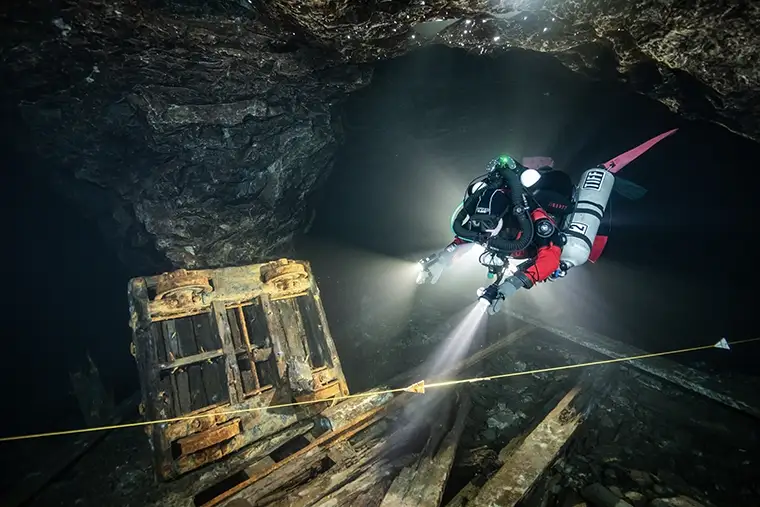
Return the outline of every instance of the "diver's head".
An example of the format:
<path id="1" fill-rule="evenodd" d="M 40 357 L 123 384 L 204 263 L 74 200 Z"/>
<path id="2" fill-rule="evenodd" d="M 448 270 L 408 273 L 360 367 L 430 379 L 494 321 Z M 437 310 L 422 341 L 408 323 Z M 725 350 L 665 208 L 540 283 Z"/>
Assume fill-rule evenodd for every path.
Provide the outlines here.
<path id="1" fill-rule="evenodd" d="M 511 156 L 507 155 L 502 155 L 490 161 L 488 165 L 488 169 L 489 173 L 497 172 L 501 172 L 505 170 L 515 170 L 517 167 L 517 163 Z"/>

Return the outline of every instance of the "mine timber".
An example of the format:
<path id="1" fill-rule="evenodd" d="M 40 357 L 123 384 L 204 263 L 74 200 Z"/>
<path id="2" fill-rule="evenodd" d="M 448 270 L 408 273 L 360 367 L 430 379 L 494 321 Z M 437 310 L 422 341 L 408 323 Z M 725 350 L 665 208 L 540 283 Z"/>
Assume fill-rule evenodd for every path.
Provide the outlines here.
<path id="1" fill-rule="evenodd" d="M 503 448 L 492 472 L 451 488 L 450 479 L 468 418 L 473 410 L 472 384 L 389 392 L 418 382 L 423 368 L 415 368 L 360 397 L 336 399 L 349 393 L 309 264 L 282 259 L 273 263 L 205 271 L 183 271 L 133 279 L 129 285 L 133 349 L 140 377 L 141 415 L 148 420 L 185 416 L 184 420 L 144 427 L 153 455 L 153 481 L 146 505 L 168 507 L 313 507 L 365 506 L 370 507 L 440 507 L 515 506 L 543 487 L 547 474 L 575 439 L 613 381 L 617 366 L 605 365 L 571 372 L 562 383 L 549 384 L 535 404 L 541 408 Z M 507 353 L 518 342 L 525 343 L 541 328 L 608 358 L 638 352 L 615 341 L 577 329 L 560 329 L 515 313 L 517 320 L 507 333 L 425 381 L 429 383 L 479 376 L 485 362 Z M 645 373 L 754 416 L 749 404 L 733 401 L 723 384 L 700 382 L 700 374 L 666 359 L 631 363 Z M 583 494 L 597 498 L 605 490 L 590 484 Z M 14 505 L 35 495 L 27 488 Z M 317 401 L 307 406 L 286 406 L 297 401 Z M 57 459 L 55 471 L 64 470 L 66 461 Z M 72 451 L 68 464 L 82 455 Z"/>

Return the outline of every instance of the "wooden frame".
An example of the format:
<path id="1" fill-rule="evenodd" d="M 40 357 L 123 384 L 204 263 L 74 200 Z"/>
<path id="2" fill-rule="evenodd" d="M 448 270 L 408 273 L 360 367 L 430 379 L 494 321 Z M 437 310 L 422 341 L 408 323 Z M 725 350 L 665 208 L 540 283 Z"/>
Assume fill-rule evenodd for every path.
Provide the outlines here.
<path id="1" fill-rule="evenodd" d="M 319 297 L 319 291 L 307 262 L 280 260 L 269 263 L 220 269 L 189 271 L 181 270 L 161 275 L 132 279 L 128 286 L 134 354 L 139 372 L 144 413 L 148 420 L 186 419 L 149 426 L 157 474 L 162 480 L 169 480 L 225 457 L 259 440 L 266 438 L 326 406 L 320 403 L 312 407 L 278 409 L 276 414 L 258 408 L 295 401 L 329 399 L 349 393 Z"/>

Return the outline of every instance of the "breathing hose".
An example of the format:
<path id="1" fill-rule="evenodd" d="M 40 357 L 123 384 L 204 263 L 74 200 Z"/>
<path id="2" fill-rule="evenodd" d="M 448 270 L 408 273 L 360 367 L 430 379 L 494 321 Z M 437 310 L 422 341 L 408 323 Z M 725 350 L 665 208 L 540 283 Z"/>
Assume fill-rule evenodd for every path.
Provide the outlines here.
<path id="1" fill-rule="evenodd" d="M 506 254 L 525 249 L 532 242 L 534 234 L 533 222 L 530 218 L 524 188 L 517 173 L 507 168 L 499 173 L 506 179 L 508 187 L 511 191 L 512 211 L 516 216 L 520 233 L 516 240 L 508 240 L 497 235 L 488 239 L 488 247 L 501 253 Z M 463 222 L 467 215 L 467 210 L 480 192 L 469 196 L 461 206 L 456 210 L 452 219 L 452 228 L 455 235 L 468 242 L 480 242 L 486 240 L 488 236 L 480 232 L 469 230 L 463 226 Z"/>

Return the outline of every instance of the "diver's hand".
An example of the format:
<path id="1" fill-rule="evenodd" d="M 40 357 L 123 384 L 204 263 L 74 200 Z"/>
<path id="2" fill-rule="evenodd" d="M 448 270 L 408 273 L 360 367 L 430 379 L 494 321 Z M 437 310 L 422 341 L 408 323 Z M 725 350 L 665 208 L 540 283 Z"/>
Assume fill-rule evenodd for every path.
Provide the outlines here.
<path id="1" fill-rule="evenodd" d="M 489 315 L 494 315 L 500 311 L 505 300 L 513 295 L 519 288 L 523 286 L 522 282 L 516 277 L 512 276 L 508 278 L 499 286 L 497 296 L 492 301 L 488 307 L 488 311 Z"/>
<path id="2" fill-rule="evenodd" d="M 451 260 L 453 253 L 453 249 L 447 248 L 431 255 L 419 261 L 420 267 L 420 272 L 417 277 L 417 284 L 435 284 L 440 278 L 445 268 L 451 264 Z"/>
<path id="3" fill-rule="evenodd" d="M 427 267 L 422 269 L 417 278 L 417 284 L 421 285 L 428 283 L 432 285 L 437 283 L 440 278 L 445 267 L 442 262 L 437 262 Z"/>

